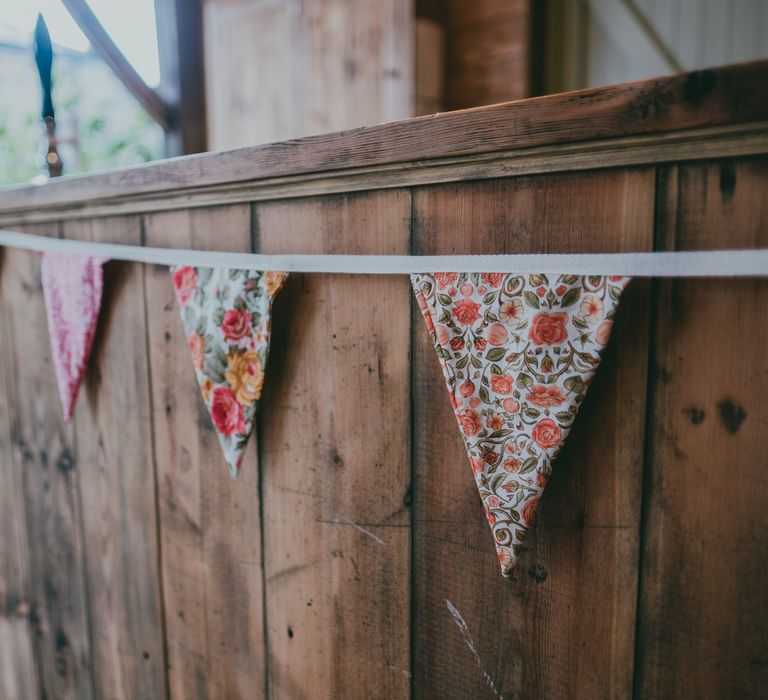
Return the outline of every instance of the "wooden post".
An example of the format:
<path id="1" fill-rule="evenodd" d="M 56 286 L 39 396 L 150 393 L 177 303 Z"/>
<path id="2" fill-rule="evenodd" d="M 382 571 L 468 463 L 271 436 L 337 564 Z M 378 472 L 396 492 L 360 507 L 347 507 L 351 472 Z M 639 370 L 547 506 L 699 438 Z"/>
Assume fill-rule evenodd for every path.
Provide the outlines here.
<path id="1" fill-rule="evenodd" d="M 167 102 L 173 106 L 174 119 L 173 128 L 166 130 L 166 152 L 168 156 L 204 152 L 207 147 L 207 128 L 204 75 L 202 8 L 200 0 L 155 0 L 155 8 L 161 76 L 161 83 L 158 89 Z"/>

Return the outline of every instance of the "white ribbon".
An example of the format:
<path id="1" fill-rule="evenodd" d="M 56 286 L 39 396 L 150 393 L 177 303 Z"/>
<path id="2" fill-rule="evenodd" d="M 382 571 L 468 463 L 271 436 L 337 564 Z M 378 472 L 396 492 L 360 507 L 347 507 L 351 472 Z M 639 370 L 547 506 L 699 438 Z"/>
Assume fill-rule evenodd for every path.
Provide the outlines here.
<path id="1" fill-rule="evenodd" d="M 442 255 L 420 256 L 396 255 L 254 254 L 135 246 L 78 241 L 0 230 L 0 245 L 41 252 L 54 252 L 164 265 L 181 265 L 292 272 L 360 274 L 400 274 L 446 272 L 497 272 L 596 275 L 615 275 L 635 277 L 725 277 L 768 276 L 768 249 L 592 254 L 546 254 Z"/>

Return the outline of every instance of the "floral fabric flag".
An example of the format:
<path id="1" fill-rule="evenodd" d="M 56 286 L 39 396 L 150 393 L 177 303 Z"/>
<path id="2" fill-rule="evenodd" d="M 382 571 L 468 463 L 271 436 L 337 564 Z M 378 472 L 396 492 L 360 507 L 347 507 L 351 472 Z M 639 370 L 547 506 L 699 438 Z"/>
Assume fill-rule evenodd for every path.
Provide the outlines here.
<path id="1" fill-rule="evenodd" d="M 491 526 L 503 575 L 510 576 L 551 471 L 551 464 L 566 439 L 610 335 L 617 303 L 628 278 L 596 276 L 485 273 L 481 274 L 438 273 L 411 275 L 416 297 L 438 355 L 488 521 Z"/>
<path id="2" fill-rule="evenodd" d="M 288 275 L 281 272 L 265 272 L 220 268 L 188 267 L 172 267 L 171 272 L 187 339 L 204 402 L 210 414 L 232 476 L 237 476 L 247 442 L 253 429 L 257 405 L 262 389 L 270 339 L 270 319 L 272 302 Z"/>
<path id="3" fill-rule="evenodd" d="M 96 331 L 103 291 L 103 266 L 107 259 L 85 256 L 43 252 L 41 264 L 41 278 L 54 366 L 58 389 L 65 420 L 70 420 L 80 385 L 86 369 Z"/>

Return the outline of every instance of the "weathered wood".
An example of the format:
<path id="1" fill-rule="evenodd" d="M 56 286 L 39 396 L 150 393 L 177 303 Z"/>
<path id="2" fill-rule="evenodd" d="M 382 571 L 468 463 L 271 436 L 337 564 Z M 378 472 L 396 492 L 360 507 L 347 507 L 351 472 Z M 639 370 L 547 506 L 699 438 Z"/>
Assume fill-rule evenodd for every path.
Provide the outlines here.
<path id="1" fill-rule="evenodd" d="M 474 62 L 451 66 L 448 82 L 447 103 L 451 109 L 461 109 L 494 104 L 528 97 L 528 54 L 525 48 L 494 56 L 490 56 Z"/>
<path id="2" fill-rule="evenodd" d="M 161 82 L 157 90 L 173 108 L 172 130 L 166 130 L 166 156 L 203 152 L 207 150 L 203 26 L 203 3 L 183 0 L 155 0 L 155 9 Z"/>
<path id="3" fill-rule="evenodd" d="M 172 698 L 243 698 L 249 700 L 262 697 L 264 690 L 263 596 L 259 480 L 255 440 L 251 440 L 238 479 L 230 478 L 216 435 L 198 388 L 168 268 L 160 266 L 145 267 L 149 357 L 152 380 L 153 424 L 158 480 L 163 582 L 170 688 Z M 146 245 L 250 250 L 250 208 L 240 206 L 146 217 Z"/>
<path id="4" fill-rule="evenodd" d="M 507 176 L 589 170 L 612 167 L 624 167 L 683 160 L 696 160 L 768 153 L 768 123 L 753 124 L 640 136 L 465 156 L 421 162 L 295 176 L 174 190 L 161 194 L 137 195 L 92 202 L 0 210 L 0 225 L 15 226 L 21 223 L 66 220 L 216 206 L 227 204 L 297 198 L 347 192 L 369 191 L 438 183 L 488 179 Z"/>
<path id="5" fill-rule="evenodd" d="M 39 696 L 30 620 L 30 604 L 25 595 L 29 589 L 28 550 L 23 497 L 21 486 L 21 473 L 17 470 L 13 452 L 13 426 L 16 420 L 13 399 L 9 391 L 13 381 L 12 363 L 0 359 L 0 377 L 3 381 L 0 390 L 0 698 L 33 698 Z M 0 358 L 13 358 L 13 339 L 9 336 L 5 319 L 6 309 L 0 309 Z M 0 252 L 0 295 L 5 295 L 6 290 L 2 283 L 5 258 Z"/>
<path id="6" fill-rule="evenodd" d="M 415 23 L 415 79 L 414 116 L 429 114 L 443 111 L 445 103 L 445 33 L 443 25 L 435 20 L 419 17 Z"/>
<path id="7" fill-rule="evenodd" d="M 75 450 L 72 427 L 64 424 L 52 362 L 40 276 L 39 254 L 8 249 L 4 250 L 0 296 L 4 337 L 10 342 L 2 359 L 8 401 L 13 406 L 12 433 L 13 468 L 18 480 L 16 488 L 22 502 L 17 505 L 25 515 L 26 556 L 28 565 L 27 588 L 22 593 L 30 623 L 39 682 L 39 693 L 42 697 L 78 700 L 93 698 L 89 630 L 82 536 L 82 514 L 78 484 L 80 471 Z M 47 231 L 30 229 L 34 233 L 43 234 Z"/>
<path id="8" fill-rule="evenodd" d="M 81 202 L 238 182 L 366 166 L 399 163 L 552 145 L 752 122 L 768 119 L 768 96 L 767 61 L 749 63 L 616 86 L 606 87 L 433 116 L 227 152 L 184 157 L 128 169 L 92 175 L 60 178 L 42 187 L 17 187 L 0 190 L 0 211 L 67 203 L 71 208 Z"/>
<path id="9" fill-rule="evenodd" d="M 414 329 L 414 499 L 416 515 L 414 537 L 414 627 L 415 689 L 417 697 L 626 697 L 631 689 L 639 528 L 646 347 L 632 339 L 645 337 L 647 311 L 643 285 L 627 292 L 627 309 L 620 309 L 615 338 L 565 450 L 554 464 L 554 473 L 512 582 L 501 578 L 494 546 L 434 352 L 424 327 Z M 653 171 L 644 170 L 514 179 L 425 188 L 414 193 L 413 253 L 564 252 L 608 252 L 649 249 L 652 243 Z"/>
<path id="10" fill-rule="evenodd" d="M 638 641 L 637 696 L 643 697 L 764 697 L 768 691 L 768 600 L 765 593 L 768 582 L 768 535 L 765 524 L 768 501 L 768 473 L 765 468 L 768 452 L 768 385 L 764 349 L 768 340 L 765 309 L 768 297 L 766 280 L 674 280 L 661 282 L 655 304 L 657 311 L 652 389 L 653 408 L 646 479 Z M 665 250 L 758 247 L 768 247 L 768 203 L 764 195 L 768 166 L 764 160 L 673 165 L 660 171 L 657 234 L 660 248 Z"/>
<path id="11" fill-rule="evenodd" d="M 449 109 L 460 109 L 525 98 L 531 95 L 533 23 L 533 11 L 536 4 L 533 0 L 508 0 L 502 3 L 486 2 L 474 3 L 448 3 L 447 17 L 448 31 L 447 104 Z"/>
<path id="12" fill-rule="evenodd" d="M 765 454 L 764 281 L 668 281 L 653 288 L 635 280 L 624 295 L 612 343 L 553 476 L 513 581 L 501 580 L 492 542 L 433 350 L 413 306 L 407 280 L 397 277 L 293 276 L 277 300 L 274 342 L 261 410 L 259 451 L 254 440 L 239 479 L 231 481 L 197 388 L 167 267 L 112 266 L 103 326 L 72 429 L 63 426 L 48 348 L 37 256 L 7 249 L 0 274 L 0 599 L 0 695 L 49 698 L 164 697 L 156 650 L 163 642 L 152 606 L 166 610 L 168 695 L 173 698 L 622 697 L 760 697 L 766 694 L 766 621 Z M 404 144 L 373 143 L 368 129 L 345 136 L 346 156 L 324 164 L 375 164 L 307 173 L 297 161 L 263 165 L 264 150 L 197 158 L 126 172 L 126 194 L 105 202 L 188 209 L 144 217 L 145 244 L 270 252 L 430 253 L 649 250 L 655 207 L 657 243 L 662 248 L 715 248 L 766 245 L 765 158 L 660 166 L 626 168 L 640 152 L 651 163 L 768 152 L 765 106 L 734 87 L 724 103 L 713 106 L 721 86 L 697 100 L 697 75 L 689 80 L 689 100 L 666 103 L 670 84 L 684 93 L 686 78 L 557 98 L 584 105 L 547 122 L 550 98 L 498 109 L 521 119 L 548 105 L 534 125 L 505 125 L 507 141 L 495 141 L 493 109 L 452 115 L 475 133 L 436 146 L 456 153 L 422 162 L 416 146 L 405 163 L 388 161 Z M 67 234 L 101 240 L 139 241 L 136 218 L 66 226 Z M 3 210 L 36 216 L 65 192 L 54 182 L 32 200 L 21 199 Z M 63 216 L 90 217 L 112 175 L 106 186 L 60 205 Z M 554 143 L 588 133 L 581 117 L 594 119 L 595 129 L 635 130 L 612 139 Z M 764 121 L 702 129 L 695 125 L 749 115 Z M 217 196 L 270 201 L 207 209 Z M 515 150 L 514 132 L 552 142 Z M 727 70 L 751 73 L 756 95 L 765 95 L 765 79 L 752 67 Z M 270 150 L 274 159 L 306 149 L 311 140 Z M 302 199 L 340 186 L 369 192 Z M 261 168 L 285 168 L 286 177 L 260 178 Z M 520 163 L 546 174 L 520 177 Z M 144 639 L 153 645 L 148 659 L 138 659 Z M 443 176 L 464 182 L 425 186 Z M 425 137 L 443 132 L 422 121 Z M 241 160 L 225 178 L 219 166 Z M 164 172 L 170 180 L 139 182 Z M 638 119 L 627 126 L 627 104 Z"/>
<path id="13" fill-rule="evenodd" d="M 510 11 L 510 6 L 518 4 L 520 0 L 475 0 L 469 3 L 464 0 L 443 0 L 446 10 L 446 20 L 450 25 L 459 26 L 470 26 L 474 24 L 483 24 Z"/>
<path id="14" fill-rule="evenodd" d="M 407 277 L 369 278 L 328 275 L 293 275 L 279 298 L 275 309 L 272 357 L 264 400 L 262 447 L 266 584 L 269 639 L 269 696 L 273 698 L 399 698 L 408 696 L 410 670 L 410 511 L 409 370 L 410 292 Z M 409 248 L 410 192 L 394 191 L 295 203 L 265 204 L 255 208 L 259 252 L 298 252 L 407 253 Z"/>
<path id="15" fill-rule="evenodd" d="M 414 75 L 414 18 L 411 0 L 380 0 L 362 3 L 357 0 L 304 0 L 300 3 L 284 2 L 209 0 L 205 4 L 207 102 L 210 116 L 209 143 L 213 149 L 247 146 L 413 117 Z"/>
<path id="16" fill-rule="evenodd" d="M 451 53 L 450 60 L 452 64 L 464 64 L 494 56 L 503 55 L 516 50 L 524 50 L 529 37 L 530 0 L 515 0 L 498 14 L 473 20 L 466 18 L 461 22 L 455 21 L 453 12 L 449 13 L 449 21 L 451 25 Z M 471 7 L 478 8 L 474 2 Z"/>
<path id="17" fill-rule="evenodd" d="M 102 311 L 86 379 L 83 383 L 74 416 L 74 433 L 78 462 L 89 617 L 91 626 L 91 655 L 96 698 L 163 698 L 166 693 L 166 682 L 156 509 L 156 477 L 153 463 L 145 311 L 143 288 L 143 266 L 117 262 L 107 264 Z M 137 217 L 64 225 L 64 237 L 137 245 L 141 243 L 140 221 Z"/>

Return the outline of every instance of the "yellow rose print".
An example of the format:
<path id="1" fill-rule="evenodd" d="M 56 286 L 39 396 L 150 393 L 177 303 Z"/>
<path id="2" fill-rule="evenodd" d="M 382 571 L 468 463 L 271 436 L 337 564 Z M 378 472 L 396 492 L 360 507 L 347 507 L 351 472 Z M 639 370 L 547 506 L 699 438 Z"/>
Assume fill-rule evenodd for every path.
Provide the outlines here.
<path id="1" fill-rule="evenodd" d="M 225 375 L 225 379 L 234 393 L 239 404 L 246 407 L 252 402 L 260 397 L 264 379 L 264 375 L 258 353 L 251 351 L 239 352 L 235 351 L 227 355 L 227 369 Z"/>

